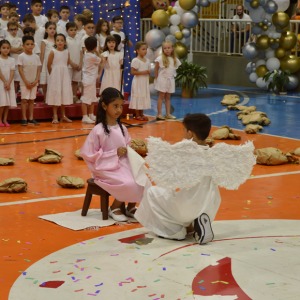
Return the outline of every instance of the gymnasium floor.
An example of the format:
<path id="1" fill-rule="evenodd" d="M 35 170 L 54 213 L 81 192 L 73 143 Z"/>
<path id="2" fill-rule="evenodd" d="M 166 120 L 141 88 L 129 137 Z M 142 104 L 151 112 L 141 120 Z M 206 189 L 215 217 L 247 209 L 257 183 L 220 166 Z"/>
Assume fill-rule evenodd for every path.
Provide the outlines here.
<path id="1" fill-rule="evenodd" d="M 75 150 L 80 148 L 92 126 L 76 121 L 72 124 L 62 124 L 56 125 L 46 122 L 37 127 L 24 127 L 13 123 L 10 129 L 0 128 L 0 157 L 14 157 L 17 163 L 13 166 L 1 167 L 1 181 L 13 177 L 21 177 L 29 183 L 28 193 L 22 194 L 0 194 L 0 299 L 7 300 L 89 299 L 95 297 L 114 300 L 121 299 L 192 299 L 215 300 L 251 299 L 266 300 L 299 299 L 300 285 L 299 257 L 300 235 L 300 165 L 291 164 L 271 167 L 256 165 L 250 179 L 236 191 L 221 190 L 222 202 L 213 225 L 215 240 L 207 245 L 195 245 L 191 235 L 184 241 L 179 242 L 160 239 L 138 224 L 115 225 L 94 230 L 73 231 L 38 218 L 39 216 L 81 210 L 85 189 L 75 190 L 63 189 L 56 184 L 56 178 L 61 175 L 77 176 L 86 180 L 91 176 L 84 162 L 73 156 Z M 146 139 L 150 135 L 160 137 L 172 143 L 182 140 L 182 125 L 180 120 L 188 112 L 203 112 L 211 117 L 213 125 L 212 132 L 219 126 L 228 125 L 243 137 L 241 141 L 225 141 L 236 145 L 252 139 L 256 148 L 277 147 L 286 152 L 300 147 L 299 119 L 300 107 L 300 96 L 291 94 L 285 98 L 247 88 L 209 85 L 209 89 L 200 92 L 196 99 L 182 99 L 179 92 L 172 97 L 173 113 L 180 121 L 155 122 L 153 118 L 141 128 L 131 126 L 128 130 L 132 138 Z M 224 94 L 238 94 L 243 104 L 257 106 L 257 110 L 266 112 L 272 123 L 259 134 L 247 135 L 243 132 L 244 127 L 232 111 L 227 111 L 220 103 Z M 57 150 L 65 156 L 59 165 L 47 165 L 28 162 L 27 158 L 41 153 L 47 148 Z M 156 115 L 156 96 L 152 97 L 152 109 L 146 112 L 152 116 Z M 99 209 L 99 199 L 94 195 L 90 208 Z M 137 123 L 132 120 L 123 120 L 129 123 Z"/>

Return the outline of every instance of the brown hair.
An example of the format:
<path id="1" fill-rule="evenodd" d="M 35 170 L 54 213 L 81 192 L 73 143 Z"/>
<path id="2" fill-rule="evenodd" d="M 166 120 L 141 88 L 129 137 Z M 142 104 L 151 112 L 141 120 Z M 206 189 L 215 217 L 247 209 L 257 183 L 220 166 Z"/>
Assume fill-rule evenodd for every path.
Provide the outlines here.
<path id="1" fill-rule="evenodd" d="M 107 23 L 108 27 L 107 32 L 106 30 L 105 34 L 110 35 L 110 27 L 109 22 L 105 19 L 101 19 L 99 20 L 98 21 L 96 27 L 96 34 L 100 34 L 101 32 L 101 28 L 104 23 Z"/>
<path id="2" fill-rule="evenodd" d="M 50 18 L 55 14 L 57 14 L 59 17 L 59 12 L 57 10 L 53 9 L 50 9 L 48 10 L 46 15 L 48 19 L 52 19 Z"/>
<path id="3" fill-rule="evenodd" d="M 34 18 L 33 14 L 29 13 L 25 15 L 22 21 L 24 22 L 22 23 L 28 22 L 32 23 L 35 22 L 35 18 Z"/>
<path id="4" fill-rule="evenodd" d="M 108 51 L 109 51 L 109 49 L 107 45 L 107 44 L 109 41 L 113 41 L 115 42 L 115 46 L 114 51 L 119 52 L 118 48 L 118 44 L 116 38 L 113 36 L 110 35 L 106 37 L 105 43 L 104 47 L 103 52 Z"/>
<path id="5" fill-rule="evenodd" d="M 6 8 L 10 9 L 10 4 L 8 3 L 2 3 L 4 4 L 0 5 L 0 10 L 4 7 L 8 7 Z"/>
<path id="6" fill-rule="evenodd" d="M 91 20 L 93 16 L 93 12 L 92 11 L 88 9 L 84 9 L 82 12 L 83 15 L 87 17 L 86 18 Z"/>
<path id="7" fill-rule="evenodd" d="M 75 15 L 73 19 L 78 21 L 83 23 L 81 24 L 84 25 L 85 20 L 87 20 L 86 16 L 82 14 L 79 14 Z"/>
<path id="8" fill-rule="evenodd" d="M 14 26 L 18 28 L 17 29 L 19 28 L 18 23 L 14 21 L 10 21 L 7 23 L 7 27 L 9 30 L 9 28 Z"/>
<path id="9" fill-rule="evenodd" d="M 11 12 L 8 17 L 9 18 L 15 17 L 19 18 L 20 17 L 19 14 L 15 12 Z"/>
<path id="10" fill-rule="evenodd" d="M 147 45 L 144 41 L 140 41 L 136 43 L 135 47 L 136 57 L 138 55 L 137 50 L 139 50 L 142 46 L 146 45 L 147 47 Z"/>

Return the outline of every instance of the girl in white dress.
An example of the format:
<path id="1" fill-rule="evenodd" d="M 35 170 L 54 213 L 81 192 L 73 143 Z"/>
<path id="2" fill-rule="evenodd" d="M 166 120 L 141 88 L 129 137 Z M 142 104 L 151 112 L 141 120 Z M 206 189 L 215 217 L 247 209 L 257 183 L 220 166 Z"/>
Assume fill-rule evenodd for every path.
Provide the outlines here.
<path id="1" fill-rule="evenodd" d="M 2 40 L 0 43 L 0 92 L 0 127 L 10 127 L 7 121 L 7 117 L 9 109 L 9 107 L 16 107 L 16 101 L 14 87 L 14 80 L 15 60 L 8 56 L 11 48 L 10 43 L 6 40 Z"/>
<path id="2" fill-rule="evenodd" d="M 155 89 L 159 91 L 159 97 L 157 102 L 157 106 L 158 114 L 155 118 L 159 120 L 172 119 L 176 119 L 176 117 L 172 116 L 170 112 L 170 107 L 171 107 L 170 103 L 171 93 L 175 93 L 175 84 L 176 70 L 181 64 L 179 60 L 176 56 L 174 50 L 173 43 L 168 40 L 162 43 L 162 55 L 156 58 L 155 63 Z M 166 116 L 162 116 L 162 108 L 163 99 L 165 99 Z"/>
<path id="3" fill-rule="evenodd" d="M 136 120 L 143 121 L 148 121 L 148 118 L 143 115 L 143 110 L 152 108 L 151 107 L 150 93 L 149 86 L 149 76 L 151 72 L 150 68 L 151 68 L 149 60 L 144 57 L 147 53 L 147 44 L 143 41 L 136 43 L 135 50 L 138 56 L 132 60 L 131 67 L 131 75 L 135 75 L 132 82 L 131 93 L 131 98 L 129 108 L 136 110 Z"/>
<path id="4" fill-rule="evenodd" d="M 100 75 L 101 75 L 104 67 L 104 73 L 102 83 L 101 82 L 100 96 L 104 90 L 109 87 L 115 88 L 120 91 L 121 87 L 121 66 L 123 61 L 124 53 L 117 50 L 118 44 L 117 46 L 116 38 L 112 36 L 108 36 L 105 42 L 104 51 L 102 54 L 103 59 L 101 62 L 101 66 Z"/>
<path id="5" fill-rule="evenodd" d="M 68 66 L 70 63 L 70 55 L 66 47 L 66 37 L 62 34 L 58 34 L 55 38 L 55 49 L 51 50 L 49 56 L 47 65 L 49 74 L 47 97 L 47 104 L 53 106 L 53 124 L 58 124 L 58 117 L 57 112 L 59 105 L 61 108 L 61 122 L 73 123 L 72 121 L 66 117 L 65 112 L 65 105 L 69 105 L 73 104 L 73 96 L 70 75 L 69 76 Z"/>
<path id="6" fill-rule="evenodd" d="M 50 53 L 54 48 L 54 42 L 56 34 L 56 24 L 53 22 L 47 22 L 45 25 L 45 31 L 44 40 L 42 40 L 41 45 L 41 55 L 42 69 L 40 77 L 40 85 L 43 90 L 44 100 L 46 104 L 47 100 L 46 102 L 47 89 L 47 85 L 49 77 L 49 74 L 47 69 L 48 57 Z"/>
<path id="7" fill-rule="evenodd" d="M 99 42 L 100 46 L 100 53 L 102 53 L 105 45 L 105 41 L 108 35 L 110 35 L 110 27 L 108 21 L 104 19 L 100 19 L 97 23 L 96 28 L 96 36 L 95 36 Z"/>

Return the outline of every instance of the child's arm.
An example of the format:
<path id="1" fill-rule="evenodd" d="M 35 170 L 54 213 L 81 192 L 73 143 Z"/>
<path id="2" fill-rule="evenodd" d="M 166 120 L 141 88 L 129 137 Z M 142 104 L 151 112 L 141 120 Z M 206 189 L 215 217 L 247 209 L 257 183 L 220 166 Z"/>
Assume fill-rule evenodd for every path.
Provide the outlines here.
<path id="1" fill-rule="evenodd" d="M 149 75 L 151 74 L 151 70 L 139 71 L 138 71 L 134 68 L 132 66 L 131 71 L 131 75 L 146 75 L 150 74 Z"/>
<path id="2" fill-rule="evenodd" d="M 73 69 L 77 70 L 78 69 L 78 65 L 73 62 L 70 58 L 70 54 L 69 53 L 68 60 L 68 66 L 70 64 L 71 65 Z"/>
<path id="3" fill-rule="evenodd" d="M 155 65 L 154 74 L 155 72 L 155 78 L 156 80 L 158 76 L 159 62 L 156 62 Z"/>
<path id="4" fill-rule="evenodd" d="M 128 39 L 128 45 L 129 47 L 133 47 L 133 43 Z M 124 44 L 125 44 L 125 40 L 120 41 Z"/>
<path id="5" fill-rule="evenodd" d="M 6 90 L 7 90 L 7 82 L 5 78 L 1 72 L 0 70 L 0 78 L 3 82 Z"/>
<path id="6" fill-rule="evenodd" d="M 49 75 L 51 74 L 52 68 L 52 64 L 54 57 L 54 53 L 52 50 L 49 55 L 48 60 L 47 67 Z"/>
<path id="7" fill-rule="evenodd" d="M 13 81 L 14 77 L 14 70 L 10 70 L 10 78 L 8 82 L 7 83 L 7 91 L 11 90 L 11 82 Z"/>
<path id="8" fill-rule="evenodd" d="M 11 47 L 10 52 L 18 54 L 21 54 L 23 51 L 23 47 L 21 46 L 19 47 Z"/>
<path id="9" fill-rule="evenodd" d="M 81 50 L 80 52 L 80 62 L 77 69 L 79 72 L 82 68 L 83 60 L 83 54 Z"/>
<path id="10" fill-rule="evenodd" d="M 100 82 L 100 78 L 101 78 L 104 67 L 106 61 L 106 57 L 103 57 L 100 64 L 99 72 L 99 76 L 98 77 Z"/>
<path id="11" fill-rule="evenodd" d="M 83 55 L 85 53 L 86 49 L 86 47 L 82 47 L 82 49 Z"/>
<path id="12" fill-rule="evenodd" d="M 45 49 L 45 44 L 42 40 L 41 47 L 41 56 L 40 60 L 41 58 L 42 68 L 44 63 Z"/>
<path id="13" fill-rule="evenodd" d="M 32 88 L 33 87 L 38 84 L 41 70 L 40 66 L 38 66 L 37 73 L 35 81 L 31 83 Z"/>
<path id="14" fill-rule="evenodd" d="M 19 70 L 19 73 L 23 81 L 28 89 L 31 89 L 32 88 L 31 84 L 26 78 L 23 71 L 23 66 L 21 65 L 18 66 Z"/>

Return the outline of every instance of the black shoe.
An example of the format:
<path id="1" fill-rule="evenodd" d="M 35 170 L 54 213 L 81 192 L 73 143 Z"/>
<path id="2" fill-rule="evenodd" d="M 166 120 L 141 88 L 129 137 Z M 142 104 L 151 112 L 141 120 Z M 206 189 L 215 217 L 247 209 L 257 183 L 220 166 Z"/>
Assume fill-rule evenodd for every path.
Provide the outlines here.
<path id="1" fill-rule="evenodd" d="M 21 123 L 22 126 L 27 126 L 27 120 L 22 120 Z"/>
<path id="2" fill-rule="evenodd" d="M 172 239 L 165 237 L 157 235 L 159 238 L 173 240 L 177 241 L 181 241 L 185 240 L 185 238 L 181 239 L 177 239 L 173 238 L 175 239 L 172 238 Z"/>
<path id="3" fill-rule="evenodd" d="M 199 217 L 194 220 L 194 228 L 195 230 L 194 235 L 193 235 L 197 243 L 201 244 L 199 245 L 205 244 L 211 242 L 214 238 L 213 230 L 212 229 L 210 219 L 208 215 L 204 213 Z"/>
<path id="4" fill-rule="evenodd" d="M 28 120 L 28 124 L 36 125 L 40 125 L 37 121 L 33 119 L 34 120 Z"/>

